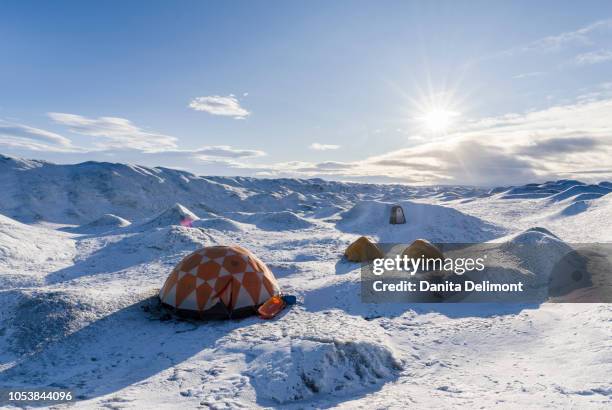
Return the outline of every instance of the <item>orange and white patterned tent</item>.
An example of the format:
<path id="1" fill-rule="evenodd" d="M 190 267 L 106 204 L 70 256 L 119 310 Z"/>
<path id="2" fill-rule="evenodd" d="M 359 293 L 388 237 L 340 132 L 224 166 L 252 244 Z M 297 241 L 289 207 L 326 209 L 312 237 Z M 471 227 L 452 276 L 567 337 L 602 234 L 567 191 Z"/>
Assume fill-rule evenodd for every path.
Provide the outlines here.
<path id="1" fill-rule="evenodd" d="M 215 317 L 224 318 L 242 316 L 255 313 L 257 307 L 272 297 L 280 294 L 280 288 L 274 276 L 267 266 L 251 252 L 239 246 L 213 246 L 200 249 L 187 256 L 176 266 L 167 279 L 159 294 L 160 301 L 178 312 L 199 317 Z"/>

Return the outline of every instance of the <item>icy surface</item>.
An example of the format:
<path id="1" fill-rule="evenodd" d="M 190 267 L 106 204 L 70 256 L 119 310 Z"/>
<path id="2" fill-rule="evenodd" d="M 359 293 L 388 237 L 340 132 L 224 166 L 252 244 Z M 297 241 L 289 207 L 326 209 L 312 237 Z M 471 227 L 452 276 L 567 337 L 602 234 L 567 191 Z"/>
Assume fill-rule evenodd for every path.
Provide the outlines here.
<path id="1" fill-rule="evenodd" d="M 0 378 L 0 388 L 53 386 L 74 389 L 78 399 L 77 408 L 361 408 L 487 408 L 498 406 L 509 408 L 608 408 L 612 399 L 612 310 L 607 304 L 365 304 L 360 301 L 359 265 L 341 260 L 345 246 L 362 234 L 381 241 L 409 242 L 417 238 L 447 242 L 490 241 L 500 245 L 495 262 L 507 267 L 508 275 L 522 275 L 545 283 L 546 264 L 574 242 L 611 242 L 612 199 L 610 182 L 592 185 L 566 180 L 487 190 L 468 187 L 423 187 L 340 183 L 312 180 L 200 177 L 181 171 L 121 164 L 93 163 L 60 166 L 39 161 L 0 157 Z M 153 298 L 176 262 L 196 248 L 216 244 L 239 244 L 250 249 L 270 266 L 285 293 L 296 295 L 299 303 L 269 322 L 252 317 L 245 320 L 202 323 L 165 318 L 157 309 Z M 400 203 L 406 215 L 406 225 L 389 225 L 389 206 Z M 193 223 L 180 224 L 187 216 Z"/>

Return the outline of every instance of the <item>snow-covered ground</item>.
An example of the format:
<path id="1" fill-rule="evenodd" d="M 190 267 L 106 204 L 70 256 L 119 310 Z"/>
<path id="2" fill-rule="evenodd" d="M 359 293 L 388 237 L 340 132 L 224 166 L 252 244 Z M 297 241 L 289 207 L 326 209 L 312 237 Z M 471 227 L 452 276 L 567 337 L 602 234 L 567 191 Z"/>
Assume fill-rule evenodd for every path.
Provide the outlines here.
<path id="1" fill-rule="evenodd" d="M 0 157 L 0 388 L 67 388 L 76 392 L 78 408 L 268 408 L 426 408 L 475 407 L 540 408 L 604 408 L 612 406 L 612 308 L 605 304 L 363 304 L 360 298 L 359 265 L 341 260 L 346 244 L 363 234 L 380 241 L 409 242 L 417 238 L 443 242 L 503 241 L 536 226 L 547 228 L 565 242 L 612 242 L 612 184 L 587 185 L 572 180 L 490 190 L 465 187 L 420 187 L 356 184 L 311 180 L 198 177 L 182 171 L 103 163 L 88 163 L 66 166 Z M 297 295 L 299 303 L 270 322 L 251 317 L 237 321 L 201 322 L 159 319 L 154 298 L 174 264 L 197 247 L 215 244 L 239 244 L 253 251 L 272 269 L 285 293 Z M 388 209 L 393 202 L 402 204 L 409 222 L 405 225 L 388 225 Z M 179 225 L 185 216 L 194 221 L 191 227 Z M 546 235 L 535 230 L 527 235 Z"/>

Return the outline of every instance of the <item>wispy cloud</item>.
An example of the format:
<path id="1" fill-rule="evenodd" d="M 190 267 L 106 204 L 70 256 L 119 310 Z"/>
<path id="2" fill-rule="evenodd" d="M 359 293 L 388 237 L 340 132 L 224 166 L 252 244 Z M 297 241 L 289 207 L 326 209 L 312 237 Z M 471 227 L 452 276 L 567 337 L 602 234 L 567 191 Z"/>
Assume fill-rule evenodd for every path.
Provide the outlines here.
<path id="1" fill-rule="evenodd" d="M 16 149 L 32 151 L 43 151 L 61 154 L 71 154 L 71 158 L 89 159 L 92 155 L 102 157 L 111 157 L 128 161 L 139 161 L 141 157 L 152 162 L 157 162 L 196 166 L 200 164 L 217 164 L 224 167 L 237 168 L 246 168 L 244 160 L 265 156 L 265 151 L 250 149 L 242 149 L 227 145 L 217 145 L 205 146 L 194 149 L 188 149 L 177 147 L 177 137 L 146 131 L 124 118 L 110 117 L 88 118 L 80 115 L 64 113 L 47 113 L 55 123 L 65 126 L 72 133 L 84 136 L 94 137 L 94 143 L 88 147 L 75 145 L 70 139 L 61 135 L 41 129 L 0 120 L 0 146 Z"/>
<path id="2" fill-rule="evenodd" d="M 264 151 L 258 150 L 242 149 L 226 145 L 220 146 L 205 146 L 194 149 L 172 149 L 163 151 L 149 152 L 142 153 L 151 156 L 155 156 L 159 158 L 186 159 L 190 159 L 206 161 L 226 161 L 229 163 L 236 160 L 250 159 L 267 155 Z"/>
<path id="3" fill-rule="evenodd" d="M 538 71 L 533 71 L 535 72 L 530 72 L 518 74 L 512 77 L 514 79 L 522 79 L 527 78 L 538 77 L 546 74 L 546 72 Z"/>
<path id="4" fill-rule="evenodd" d="M 0 145 L 37 151 L 61 151 L 70 150 L 72 146 L 70 139 L 56 133 L 33 127 L 21 124 L 10 122 L 0 120 Z"/>
<path id="5" fill-rule="evenodd" d="M 310 149 L 318 151 L 335 150 L 340 148 L 340 145 L 329 144 L 315 143 L 317 142 L 313 143 L 309 146 Z"/>
<path id="6" fill-rule="evenodd" d="M 244 119 L 250 115 L 249 111 L 241 106 L 239 101 L 233 94 L 228 96 L 203 96 L 194 98 L 188 106 L 194 110 L 206 112 L 213 115 L 228 116 L 238 119 Z"/>
<path id="7" fill-rule="evenodd" d="M 559 34 L 545 37 L 532 42 L 526 45 L 513 49 L 515 51 L 529 51 L 533 50 L 548 51 L 558 51 L 568 46 L 577 45 L 588 45 L 592 44 L 592 35 L 599 32 L 611 30 L 612 28 L 612 19 L 605 19 L 590 24 L 573 31 L 564 32 Z"/>
<path id="8" fill-rule="evenodd" d="M 66 126 L 73 133 L 81 135 L 95 137 L 94 145 L 98 148 L 103 149 L 132 149 L 146 151 L 161 151 L 175 148 L 177 139 L 174 137 L 147 131 L 135 125 L 127 119 L 118 117 L 107 117 L 89 118 L 84 116 L 73 114 L 52 112 L 47 114 L 54 122 Z"/>
<path id="9" fill-rule="evenodd" d="M 519 55 L 525 53 L 548 53 L 559 52 L 566 49 L 575 48 L 583 48 L 588 47 L 592 48 L 603 39 L 607 42 L 609 41 L 609 36 L 612 31 L 612 19 L 604 19 L 592 23 L 578 29 L 540 38 L 528 43 L 506 49 L 484 58 L 509 57 Z"/>
<path id="10" fill-rule="evenodd" d="M 580 54 L 575 57 L 576 64 L 581 65 L 588 65 L 600 63 L 612 60 L 612 50 L 606 50 L 603 49 Z"/>
<path id="11" fill-rule="evenodd" d="M 226 145 L 221 146 L 209 146 L 200 148 L 194 151 L 197 156 L 202 157 L 207 157 L 230 158 L 237 159 L 259 157 L 266 155 L 266 153 L 262 151 L 258 150 L 253 150 L 239 149 Z"/>
<path id="12" fill-rule="evenodd" d="M 537 140 L 524 146 L 523 148 L 519 148 L 516 152 L 520 155 L 531 157 L 553 157 L 561 155 L 570 155 L 578 153 L 591 151 L 603 145 L 601 140 L 590 137 L 555 137 L 546 139 Z"/>

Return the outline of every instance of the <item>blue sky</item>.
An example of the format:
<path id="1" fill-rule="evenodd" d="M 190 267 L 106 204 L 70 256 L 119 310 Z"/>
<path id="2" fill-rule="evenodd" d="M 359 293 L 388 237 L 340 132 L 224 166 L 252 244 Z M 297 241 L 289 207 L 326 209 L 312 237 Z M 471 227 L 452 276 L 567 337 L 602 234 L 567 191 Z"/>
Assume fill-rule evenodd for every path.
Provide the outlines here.
<path id="1" fill-rule="evenodd" d="M 62 163 L 93 160 L 172 166 L 201 174 L 314 177 L 361 181 L 428 183 L 506 184 L 562 177 L 596 180 L 612 178 L 612 3 L 608 1 L 416 2 L 403 1 L 265 2 L 160 1 L 48 2 L 11 1 L 0 4 L 0 152 L 10 155 L 45 159 Z"/>

